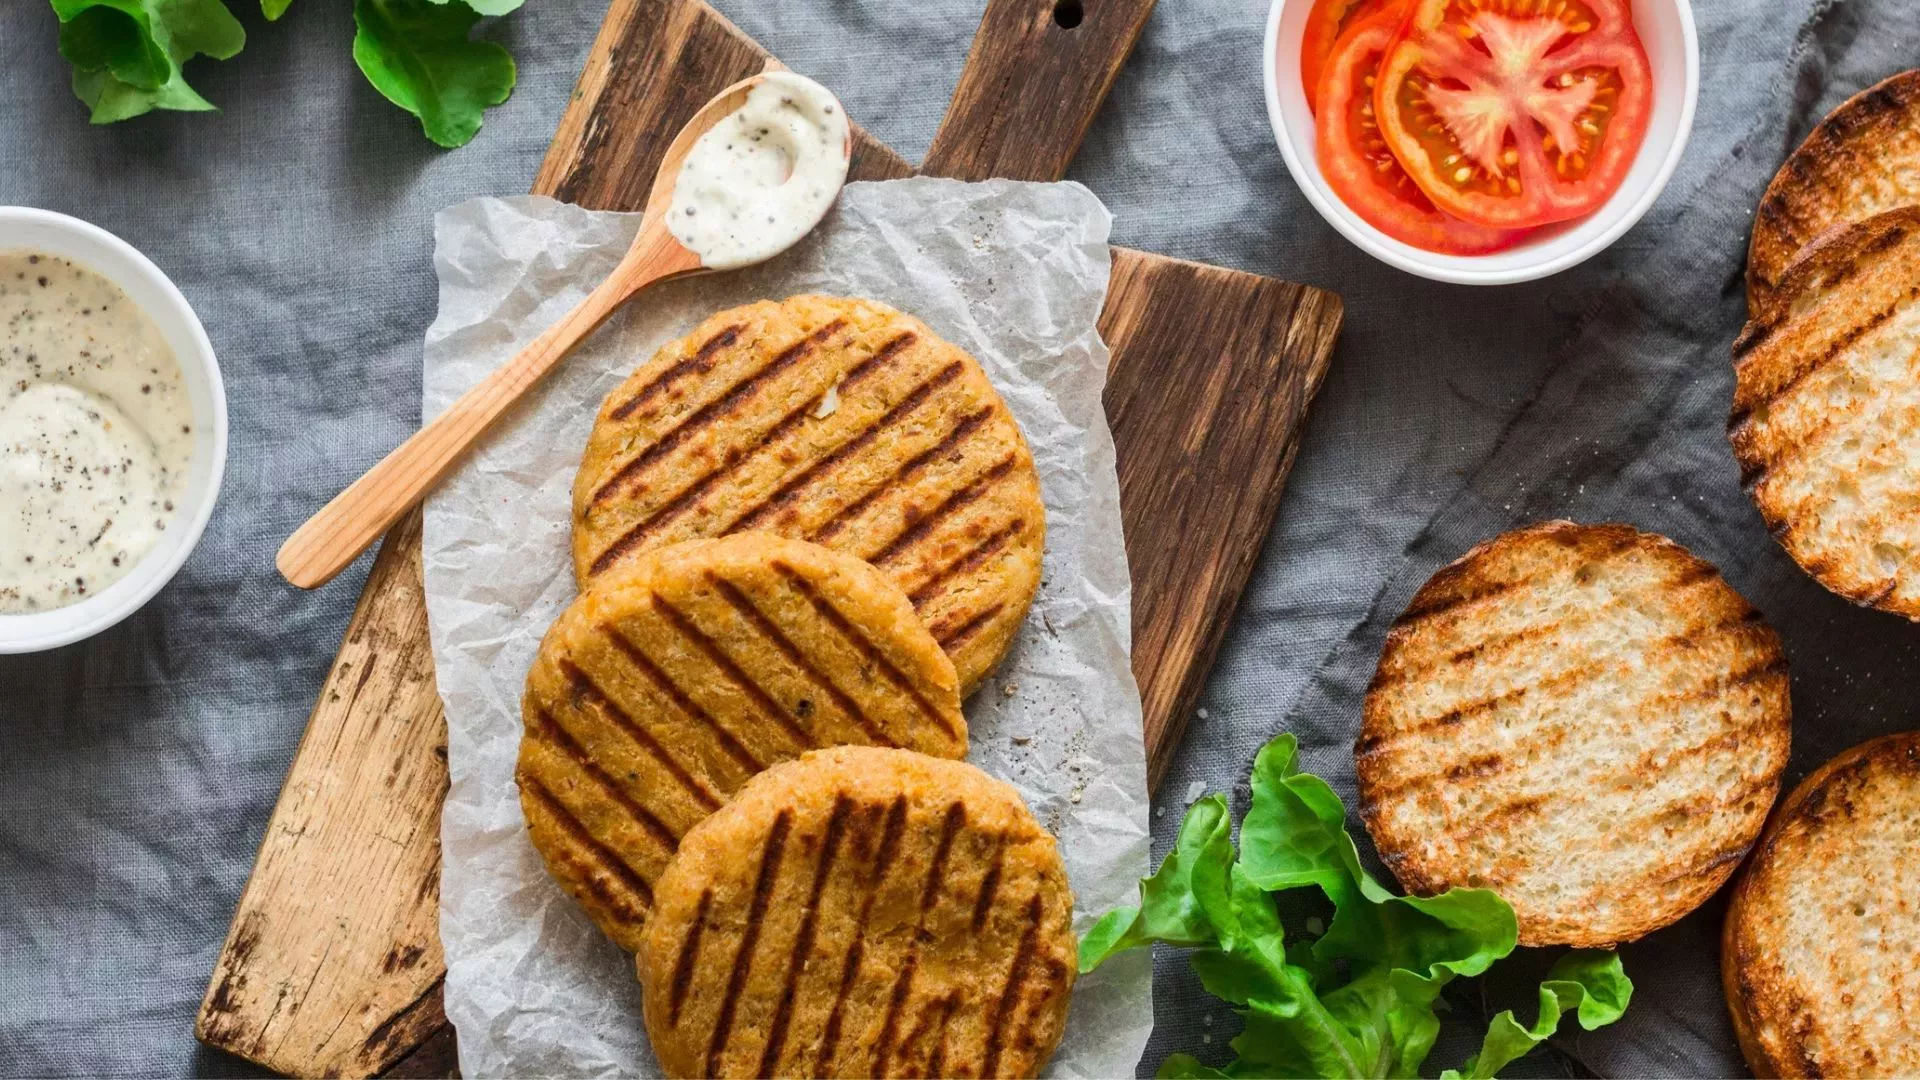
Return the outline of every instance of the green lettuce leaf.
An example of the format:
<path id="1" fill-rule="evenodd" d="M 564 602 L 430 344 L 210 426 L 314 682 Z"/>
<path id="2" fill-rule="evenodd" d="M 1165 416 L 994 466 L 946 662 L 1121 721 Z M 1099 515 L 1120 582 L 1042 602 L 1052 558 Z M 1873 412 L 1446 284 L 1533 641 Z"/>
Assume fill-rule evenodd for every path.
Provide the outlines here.
<path id="1" fill-rule="evenodd" d="M 281 17 L 290 6 L 293 0 L 261 0 L 261 9 L 264 16 L 270 21 L 274 21 Z"/>
<path id="2" fill-rule="evenodd" d="M 225 60 L 238 53 L 245 44 L 245 30 L 220 0 L 51 0 L 60 23 L 59 50 L 73 67 L 73 92 L 91 109 L 91 123 L 110 123 L 158 109 L 205 110 L 215 108 L 185 82 L 183 65 L 198 54 Z"/>
<path id="3" fill-rule="evenodd" d="M 1554 1034 L 1563 1013 L 1572 1008 L 1581 1027 L 1590 1031 L 1618 1020 L 1630 1002 L 1633 986 L 1625 973 L 1618 953 L 1611 950 L 1576 950 L 1559 959 L 1539 988 L 1539 1012 L 1533 1028 L 1522 1027 L 1509 1009 L 1492 1019 L 1481 1049 L 1459 1070 L 1446 1070 L 1442 1080 L 1491 1080 L 1500 1068 L 1523 1056 Z"/>
<path id="4" fill-rule="evenodd" d="M 1216 794 L 1195 803 L 1184 818 L 1174 846 L 1157 872 L 1140 883 L 1141 905 L 1108 911 L 1082 938 L 1079 944 L 1080 972 L 1091 971 L 1112 954 L 1154 941 L 1190 946 L 1209 944 L 1216 935 L 1194 892 L 1193 877 L 1196 865 L 1205 865 L 1204 878 L 1217 863 L 1222 874 L 1234 858 L 1229 833 L 1230 819 L 1225 798 Z"/>
<path id="5" fill-rule="evenodd" d="M 1141 886 L 1141 903 L 1103 916 L 1081 943 L 1081 970 L 1088 971 L 1113 954 L 1154 941 L 1186 948 L 1206 990 L 1237 1007 L 1246 1024 L 1230 1045 L 1237 1058 L 1220 1069 L 1187 1055 L 1173 1055 L 1160 1068 L 1161 1077 L 1417 1077 L 1440 1031 L 1437 1004 L 1441 990 L 1456 977 L 1480 975 L 1517 946 L 1517 922 L 1510 906 L 1488 890 L 1455 889 L 1430 899 L 1396 895 L 1365 871 L 1345 823 L 1345 806 L 1323 779 L 1299 771 L 1296 739 L 1283 733 L 1260 750 L 1251 773 L 1252 802 L 1234 848 L 1227 800 L 1217 795 L 1195 802 L 1184 819 L 1173 852 Z M 1564 1010 L 1575 1009 L 1583 1026 L 1597 1027 L 1618 1018 L 1632 991 L 1614 954 L 1575 953 L 1558 964 L 1542 988 L 1541 1020 L 1525 1029 L 1508 1012 L 1495 1019 L 1481 1052 L 1467 1065 L 1468 1075 L 1488 1076 L 1551 1034 Z M 1332 923 L 1288 936 L 1273 894 L 1299 888 L 1318 888 L 1334 908 Z"/>
<path id="6" fill-rule="evenodd" d="M 516 70 L 511 54 L 495 43 L 470 39 L 473 26 L 484 15 L 504 14 L 518 7 L 521 0 L 355 0 L 356 33 L 352 53 L 363 74 L 387 99 L 418 117 L 428 138 L 445 148 L 465 145 L 480 128 L 484 109 L 505 102 L 515 84 Z"/>

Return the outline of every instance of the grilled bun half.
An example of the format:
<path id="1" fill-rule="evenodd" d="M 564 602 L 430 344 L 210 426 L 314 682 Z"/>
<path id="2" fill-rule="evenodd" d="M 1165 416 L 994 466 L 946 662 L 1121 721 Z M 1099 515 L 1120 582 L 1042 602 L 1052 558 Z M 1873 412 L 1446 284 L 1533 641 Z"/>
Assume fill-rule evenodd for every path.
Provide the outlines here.
<path id="1" fill-rule="evenodd" d="M 1920 619 L 1920 207 L 1881 214 L 1828 235 L 1799 257 L 1782 278 L 1779 300 L 1769 317 L 1750 322 L 1734 347 L 1736 387 L 1728 431 L 1744 482 L 1777 540 L 1802 567 L 1831 591 L 1861 604 Z"/>
<path id="2" fill-rule="evenodd" d="M 1778 301 L 1779 285 L 1788 266 L 1805 247 L 1824 232 L 1899 207 L 1920 203 L 1920 71 L 1906 71 L 1891 77 L 1845 101 L 1817 125 L 1776 174 L 1757 208 L 1749 253 L 1747 281 L 1750 314 L 1757 319 L 1768 315 Z"/>
<path id="3" fill-rule="evenodd" d="M 1920 1075 L 1920 895 L 1914 884 L 1920 865 L 1920 731 L 1878 738 L 1843 753 L 1807 777 L 1780 806 L 1734 891 L 1723 934 L 1722 975 L 1736 1034 L 1750 1067 L 1761 1077 L 1909 1077 Z"/>
<path id="4" fill-rule="evenodd" d="M 1356 753 L 1361 815 L 1384 861 L 1410 892 L 1428 896 L 1454 886 L 1493 888 L 1516 909 L 1521 944 L 1599 946 L 1635 939 L 1685 916 L 1719 887 L 1758 837 L 1788 756 L 1790 707 L 1786 666 L 1777 636 L 1709 564 L 1668 539 L 1623 526 L 1551 521 L 1502 535 L 1472 550 L 1429 580 L 1392 627 L 1368 693 Z"/>

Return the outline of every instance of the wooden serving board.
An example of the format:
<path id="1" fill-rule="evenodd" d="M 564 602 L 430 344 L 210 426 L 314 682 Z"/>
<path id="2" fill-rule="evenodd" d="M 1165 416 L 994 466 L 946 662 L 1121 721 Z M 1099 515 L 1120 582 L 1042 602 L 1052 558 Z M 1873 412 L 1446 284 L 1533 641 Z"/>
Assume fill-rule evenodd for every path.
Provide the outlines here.
<path id="1" fill-rule="evenodd" d="M 195 1025 L 201 1041 L 287 1074 L 449 1076 L 455 1069 L 453 1036 L 440 1005 L 445 966 L 438 938 L 440 808 L 447 790 L 446 737 L 427 636 L 417 511 L 385 538 L 294 760 Z M 1115 247 L 1111 287 L 1099 328 L 1113 353 L 1106 402 L 1117 450 L 1124 526 L 1133 582 L 1134 668 L 1142 693 L 1152 783 L 1164 773 L 1277 507 L 1306 407 L 1324 375 L 1342 314 L 1338 297 L 1312 288 Z M 1059 179 L 1153 7 L 1150 0 L 990 0 L 951 105 L 921 171 L 959 178 Z M 533 190 L 594 208 L 637 210 L 667 144 L 686 118 L 720 88 L 769 64 L 768 54 L 700 0 L 614 0 Z M 851 173 L 859 180 L 904 177 L 916 171 L 891 150 L 860 131 Z"/>

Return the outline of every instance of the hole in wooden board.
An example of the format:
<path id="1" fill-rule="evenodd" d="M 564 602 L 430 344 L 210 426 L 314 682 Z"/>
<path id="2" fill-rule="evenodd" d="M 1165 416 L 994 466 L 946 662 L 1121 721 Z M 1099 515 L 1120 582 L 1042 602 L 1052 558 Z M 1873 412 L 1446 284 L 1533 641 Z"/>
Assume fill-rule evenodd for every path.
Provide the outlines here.
<path id="1" fill-rule="evenodd" d="M 1072 29 L 1080 25 L 1084 17 L 1084 10 L 1081 0 L 1058 0 L 1053 9 L 1053 21 L 1060 27 L 1064 29 Z"/>

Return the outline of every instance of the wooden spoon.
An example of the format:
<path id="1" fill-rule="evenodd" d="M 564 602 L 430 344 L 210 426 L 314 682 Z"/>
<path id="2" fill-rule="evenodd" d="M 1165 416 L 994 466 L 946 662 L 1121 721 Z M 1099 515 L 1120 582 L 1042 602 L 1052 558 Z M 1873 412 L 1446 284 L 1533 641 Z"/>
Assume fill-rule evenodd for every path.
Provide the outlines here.
<path id="1" fill-rule="evenodd" d="M 440 482 L 470 447 L 505 412 L 538 383 L 581 341 L 633 296 L 654 283 L 709 270 L 698 255 L 679 242 L 664 224 L 683 162 L 697 140 L 713 126 L 742 107 L 750 91 L 764 79 L 765 73 L 737 82 L 714 97 L 689 120 L 666 151 L 646 204 L 638 236 L 610 276 L 564 317 L 390 453 L 296 530 L 280 548 L 275 563 L 286 580 L 300 588 L 313 589 L 332 579 Z M 851 128 L 842 152 L 852 154 Z"/>

